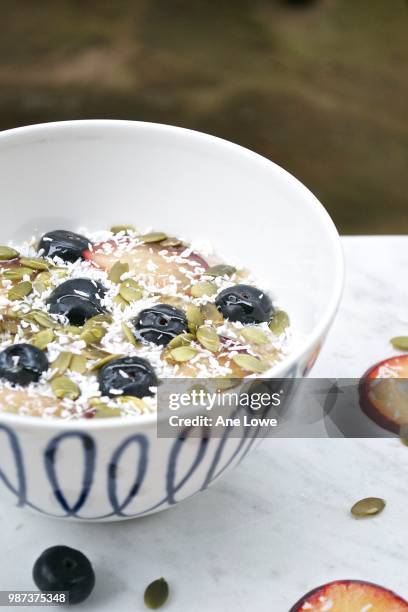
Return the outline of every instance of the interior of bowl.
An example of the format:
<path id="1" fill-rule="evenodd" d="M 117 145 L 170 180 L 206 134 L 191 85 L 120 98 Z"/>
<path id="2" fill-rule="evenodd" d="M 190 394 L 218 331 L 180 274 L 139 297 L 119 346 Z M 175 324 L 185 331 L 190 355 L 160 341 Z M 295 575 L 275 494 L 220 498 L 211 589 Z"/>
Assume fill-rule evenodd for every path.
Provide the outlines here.
<path id="1" fill-rule="evenodd" d="M 342 287 L 343 261 L 337 232 L 325 210 L 303 185 L 275 164 L 241 147 L 216 138 L 188 130 L 154 124 L 118 121 L 75 121 L 34 126 L 3 132 L 0 136 L 0 200 L 2 204 L 1 242 L 21 241 L 46 230 L 87 228 L 93 230 L 109 228 L 113 224 L 132 223 L 141 228 L 153 228 L 191 240 L 209 240 L 226 262 L 242 265 L 253 271 L 290 315 L 301 348 L 329 323 L 337 307 Z"/>

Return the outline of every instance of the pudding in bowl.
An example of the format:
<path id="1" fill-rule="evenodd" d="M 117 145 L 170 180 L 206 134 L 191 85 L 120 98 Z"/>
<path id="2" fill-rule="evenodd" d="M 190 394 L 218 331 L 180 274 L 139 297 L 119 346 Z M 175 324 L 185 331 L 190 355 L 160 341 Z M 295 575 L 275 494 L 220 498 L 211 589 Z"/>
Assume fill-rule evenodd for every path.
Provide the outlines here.
<path id="1" fill-rule="evenodd" d="M 0 194 L 3 205 L 0 244 L 20 247 L 19 257 L 47 259 L 48 255 L 37 250 L 43 236 L 56 231 L 83 232 L 94 249 L 79 263 L 48 263 L 48 269 L 5 284 L 7 293 L 20 283 L 40 283 L 51 273 L 50 287 L 44 287 L 44 299 L 61 306 L 60 286 L 78 277 L 101 283 L 117 263 L 130 268 L 104 287 L 112 299 L 119 297 L 113 309 L 94 296 L 93 307 L 105 306 L 115 323 L 98 318 L 96 336 L 106 330 L 98 348 L 111 341 L 109 353 L 118 359 L 139 356 L 154 365 L 153 352 L 159 353 L 162 368 L 195 368 L 204 355 L 213 363 L 213 352 L 201 343 L 196 331 L 204 325 L 201 341 L 214 348 L 214 328 L 220 345 L 226 335 L 216 319 L 221 313 L 229 328 L 243 331 L 254 327 L 272 340 L 271 344 L 249 346 L 248 339 L 229 350 L 229 367 L 238 368 L 241 376 L 293 377 L 304 375 L 317 354 L 332 321 L 340 299 L 343 277 L 343 261 L 338 235 L 328 215 L 313 195 L 298 181 L 271 162 L 236 145 L 205 135 L 169 126 L 116 121 L 84 121 L 33 126 L 0 133 Z M 18 336 L 18 342 L 33 346 L 35 334 L 51 329 L 53 338 L 38 350 L 45 352 L 50 365 L 58 358 L 61 328 L 79 328 L 68 337 L 70 362 L 59 378 L 66 377 L 80 387 L 81 394 L 68 383 L 68 397 L 57 398 L 51 388 L 55 368 L 47 368 L 42 380 L 29 384 L 46 386 L 47 414 L 24 414 L 23 402 L 2 401 L 0 412 L 0 490 L 6 501 L 47 515 L 78 520 L 121 520 L 165 509 L 203 489 L 237 464 L 255 445 L 257 435 L 242 439 L 227 435 L 222 439 L 192 436 L 189 430 L 175 440 L 157 436 L 156 413 L 148 409 L 150 398 L 121 394 L 142 401 L 116 409 L 112 397 L 107 402 L 99 386 L 98 372 L 110 362 L 91 370 L 106 354 L 86 357 L 86 374 L 75 371 L 83 368 L 86 339 L 74 340 L 78 330 L 83 334 L 89 317 L 81 326 L 61 319 L 59 327 L 33 329 L 29 323 L 27 338 Z M 114 235 L 129 246 L 127 229 L 96 237 L 96 228 L 109 228 L 125 219 L 142 228 L 153 227 L 156 234 L 168 236 L 157 243 L 140 240 L 138 258 L 146 247 L 156 253 L 170 237 L 186 237 L 196 254 L 198 277 L 191 279 L 191 286 L 207 283 L 217 287 L 212 296 L 188 295 L 183 307 L 172 293 L 173 277 L 180 272 L 165 270 L 158 295 L 149 296 L 146 287 L 150 279 L 133 276 L 132 261 L 123 261 L 127 246 L 114 262 L 108 244 Z M 215 303 L 223 290 L 240 285 L 251 286 L 270 299 L 262 322 L 232 322 Z M 185 317 L 171 318 L 169 309 L 160 314 L 180 331 L 166 346 L 143 341 L 145 319 L 137 321 L 138 314 L 160 304 L 183 311 L 188 325 L 187 306 L 196 306 L 203 317 L 185 332 Z M 289 334 L 276 334 L 269 328 L 281 306 L 290 316 Z M 199 257 L 210 267 L 220 265 L 237 268 L 233 275 L 209 276 Z M 34 290 L 20 300 L 28 303 L 30 312 L 43 309 Z M 206 250 L 194 247 L 210 240 L 216 248 L 217 261 L 207 260 Z M 48 303 L 46 315 L 54 319 L 64 316 Z M 257 364 L 260 359 L 262 372 L 245 371 L 241 365 Z M 92 389 L 86 389 L 80 377 L 90 377 Z M 248 278 L 240 278 L 240 265 L 251 272 Z M 62 417 L 55 413 L 57 402 L 64 402 Z M 130 323 L 130 336 L 123 335 L 122 323 Z M 135 297 L 143 295 L 126 307 L 120 300 Z M 148 312 L 147 327 L 160 312 Z M 107 412 L 118 411 L 120 418 L 106 418 Z M 22 249 L 27 239 L 34 251 Z M 95 314 L 90 306 L 94 317 L 107 317 L 107 312 Z M 56 393 L 67 393 L 66 382 Z M 21 320 L 8 322 L 14 330 Z M 178 249 L 180 245 L 168 244 L 166 249 Z M 64 276 L 70 266 L 78 271 Z M 124 353 L 125 336 L 131 340 Z M 2 267 L 9 270 L 8 260 L 3 260 Z M 86 399 L 96 398 L 94 407 Z"/>

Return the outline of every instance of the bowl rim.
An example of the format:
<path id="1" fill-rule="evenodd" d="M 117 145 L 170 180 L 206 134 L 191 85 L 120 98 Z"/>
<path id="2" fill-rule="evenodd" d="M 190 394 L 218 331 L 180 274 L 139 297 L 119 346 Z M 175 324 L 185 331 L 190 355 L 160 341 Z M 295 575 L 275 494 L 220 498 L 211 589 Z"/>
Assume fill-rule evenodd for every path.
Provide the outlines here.
<path id="1" fill-rule="evenodd" d="M 263 156 L 240 145 L 219 137 L 188 128 L 151 122 L 115 119 L 80 119 L 33 124 L 5 130 L 0 132 L 0 149 L 3 142 L 7 145 L 7 140 L 25 136 L 29 138 L 39 136 L 43 139 L 47 131 L 56 135 L 75 129 L 86 127 L 105 129 L 128 129 L 160 131 L 175 135 L 179 134 L 192 139 L 196 139 L 237 153 L 267 168 L 273 168 L 275 172 L 290 181 L 303 193 L 303 205 L 307 205 L 319 215 L 331 240 L 334 251 L 334 263 L 333 276 L 335 280 L 331 296 L 320 319 L 309 334 L 302 338 L 297 347 L 282 360 L 260 378 L 268 378 L 265 374 L 270 373 L 270 378 L 279 378 L 283 370 L 288 371 L 317 345 L 327 332 L 338 310 L 344 286 L 345 267 L 343 250 L 337 228 L 325 208 L 313 193 L 298 179 L 279 165 Z M 52 419 L 8 413 L 0 411 L 0 425 L 32 426 L 39 429 L 84 430 L 101 430 L 123 428 L 137 428 L 157 423 L 157 412 L 136 416 L 124 416 L 113 419 L 80 419 L 76 420 Z"/>

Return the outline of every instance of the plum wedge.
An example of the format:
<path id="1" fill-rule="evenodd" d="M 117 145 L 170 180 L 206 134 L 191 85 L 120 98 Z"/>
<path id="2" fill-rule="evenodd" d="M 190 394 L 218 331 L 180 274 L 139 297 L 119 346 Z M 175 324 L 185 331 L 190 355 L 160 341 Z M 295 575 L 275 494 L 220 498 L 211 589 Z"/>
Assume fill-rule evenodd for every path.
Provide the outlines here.
<path id="1" fill-rule="evenodd" d="M 291 608 L 290 612 L 323 612 L 327 611 L 334 612 L 404 612 L 408 611 L 408 603 L 400 597 L 391 591 L 382 587 L 368 582 L 349 580 L 332 582 L 317 588 L 307 594 Z"/>
<path id="2" fill-rule="evenodd" d="M 148 286 L 156 286 L 161 289 L 175 283 L 179 292 L 186 291 L 191 284 L 192 280 L 197 279 L 208 267 L 207 262 L 198 254 L 184 247 L 163 247 L 159 243 L 147 244 L 141 243 L 137 244 L 133 241 L 127 241 L 122 239 L 119 244 L 113 240 L 95 244 L 92 249 L 84 251 L 83 255 L 85 259 L 91 262 L 97 267 L 104 270 L 110 270 L 116 262 L 127 263 L 136 280 L 143 282 Z"/>
<path id="3" fill-rule="evenodd" d="M 408 355 L 401 355 L 387 359 L 376 364 L 367 371 L 360 381 L 359 392 L 360 406 L 367 416 L 381 427 L 394 433 L 399 433 L 402 427 L 408 425 Z"/>

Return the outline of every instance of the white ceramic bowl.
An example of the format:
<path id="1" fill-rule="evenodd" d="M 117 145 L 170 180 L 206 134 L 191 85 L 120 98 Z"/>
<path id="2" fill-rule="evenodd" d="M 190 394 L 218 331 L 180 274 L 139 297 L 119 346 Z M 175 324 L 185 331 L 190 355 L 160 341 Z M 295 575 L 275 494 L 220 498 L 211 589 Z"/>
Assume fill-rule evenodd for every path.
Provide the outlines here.
<path id="1" fill-rule="evenodd" d="M 100 120 L 43 124 L 0 133 L 0 161 L 1 243 L 23 240 L 47 230 L 85 226 L 94 230 L 120 223 L 134 223 L 142 228 L 151 227 L 191 239 L 209 239 L 226 261 L 242 263 L 269 285 L 291 316 L 292 325 L 299 339 L 293 353 L 273 370 L 272 375 L 279 377 L 305 375 L 316 357 L 340 302 L 343 280 L 343 259 L 338 234 L 326 211 L 301 183 L 269 160 L 238 146 L 205 134 L 165 125 L 120 121 Z M 83 422 L 49 421 L 0 413 L 0 491 L 9 502 L 52 516 L 81 520 L 119 520 L 162 510 L 201 490 L 240 461 L 255 440 L 187 438 L 183 440 L 157 439 L 155 418 L 151 416 Z"/>

